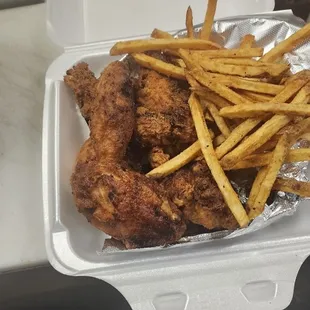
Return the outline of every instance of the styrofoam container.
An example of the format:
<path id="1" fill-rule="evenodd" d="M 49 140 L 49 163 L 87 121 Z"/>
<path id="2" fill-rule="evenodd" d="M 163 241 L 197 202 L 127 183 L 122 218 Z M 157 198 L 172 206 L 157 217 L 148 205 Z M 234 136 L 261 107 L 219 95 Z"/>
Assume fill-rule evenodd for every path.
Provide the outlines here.
<path id="1" fill-rule="evenodd" d="M 106 65 L 117 58 L 109 56 L 109 50 L 116 38 L 142 37 L 151 32 L 154 27 L 172 31 L 184 28 L 184 17 L 187 6 L 191 4 L 197 24 L 203 21 L 206 1 L 166 0 L 115 0 L 110 2 L 95 0 L 53 0 L 47 2 L 47 18 L 49 33 L 54 40 L 65 47 L 64 52 L 50 67 L 46 75 L 46 89 L 44 107 L 43 138 L 43 185 L 46 249 L 50 263 L 59 271 L 67 275 L 80 276 L 90 276 L 105 280 L 120 290 L 134 309 L 146 310 L 151 309 L 163 310 L 236 309 L 284 309 L 291 301 L 297 273 L 302 263 L 310 253 L 310 209 L 306 202 L 302 203 L 294 217 L 286 218 L 256 233 L 230 240 L 220 240 L 208 243 L 192 243 L 163 248 L 122 251 L 101 251 L 106 235 L 92 226 L 77 211 L 74 204 L 70 186 L 70 177 L 76 156 L 83 142 L 88 136 L 88 129 L 77 108 L 71 91 L 64 85 L 63 77 L 67 69 L 81 61 L 87 62 L 92 70 L 98 75 Z M 257 13 L 273 10 L 274 0 L 219 0 L 218 18 L 232 15 Z"/>

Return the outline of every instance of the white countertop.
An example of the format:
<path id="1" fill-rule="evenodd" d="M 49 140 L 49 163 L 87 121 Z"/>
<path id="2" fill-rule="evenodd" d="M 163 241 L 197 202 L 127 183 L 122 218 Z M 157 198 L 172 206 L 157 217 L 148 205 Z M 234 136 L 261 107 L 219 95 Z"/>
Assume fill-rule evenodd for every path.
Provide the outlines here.
<path id="1" fill-rule="evenodd" d="M 41 176 L 41 135 L 45 72 L 51 62 L 61 53 L 61 49 L 50 42 L 45 30 L 45 4 L 32 6 L 15 9 L 0 11 L 0 195 L 1 199 L 0 212 L 0 245 L 1 249 L 0 262 L 0 272 L 11 269 L 22 268 L 47 262 L 44 241 L 42 203 Z"/>

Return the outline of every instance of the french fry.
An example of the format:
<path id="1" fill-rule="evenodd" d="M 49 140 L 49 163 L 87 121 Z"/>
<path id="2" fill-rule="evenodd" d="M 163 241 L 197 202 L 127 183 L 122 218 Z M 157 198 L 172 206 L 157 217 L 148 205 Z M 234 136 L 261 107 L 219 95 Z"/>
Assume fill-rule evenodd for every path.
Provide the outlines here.
<path id="1" fill-rule="evenodd" d="M 238 162 L 240 158 L 244 158 L 254 152 L 264 144 L 272 137 L 282 128 L 288 124 L 291 120 L 291 118 L 285 115 L 275 115 L 265 123 L 255 132 L 246 140 L 229 153 L 222 158 L 221 162 L 224 168 L 232 167 Z M 281 101 L 285 102 L 291 97 L 298 92 L 298 89 L 302 88 L 306 81 L 301 80 L 302 83 L 294 81 L 286 86 L 282 92 L 277 96 L 273 99 L 271 103 L 277 102 L 278 100 L 283 99 Z M 301 96 L 298 94 L 303 91 L 301 89 L 292 102 L 293 104 L 300 103 Z M 293 83 L 295 87 L 291 87 Z M 248 120 L 244 121 L 247 122 Z"/>
<path id="2" fill-rule="evenodd" d="M 219 112 L 217 108 L 212 102 L 208 101 L 205 100 L 204 103 L 208 109 L 218 128 L 223 135 L 223 136 L 227 138 L 230 134 L 231 132 L 225 121 L 219 114 Z"/>
<path id="3" fill-rule="evenodd" d="M 198 84 L 198 87 L 191 87 L 192 92 L 196 93 L 198 95 L 203 99 L 212 101 L 212 103 L 213 103 L 220 109 L 224 107 L 231 106 L 229 102 L 225 98 L 221 97 L 217 94 L 215 92 L 206 90 L 205 88 L 201 87 Z"/>
<path id="4" fill-rule="evenodd" d="M 172 35 L 167 32 L 163 31 L 159 29 L 155 28 L 152 33 L 151 36 L 152 37 L 158 39 L 172 39 L 173 37 Z"/>
<path id="5" fill-rule="evenodd" d="M 254 81 L 239 77 L 226 75 L 211 73 L 207 73 L 206 71 L 205 75 L 210 79 L 215 82 L 220 83 L 228 87 L 232 87 L 233 88 L 253 91 L 259 93 L 269 94 L 272 95 L 276 95 L 281 92 L 284 88 L 284 86 L 267 83 L 264 82 Z"/>
<path id="6" fill-rule="evenodd" d="M 161 50 L 169 48 L 170 49 L 178 49 L 180 48 L 200 50 L 216 49 L 220 49 L 222 47 L 217 44 L 210 41 L 204 40 L 184 38 L 178 39 L 174 38 L 170 39 L 147 39 L 143 40 L 123 41 L 118 42 L 111 48 L 110 53 L 112 56 L 125 54 L 130 53 L 135 53 L 148 51 L 153 50 Z"/>
<path id="7" fill-rule="evenodd" d="M 264 51 L 263 48 L 247 48 L 243 49 L 227 49 L 215 50 L 195 51 L 191 51 L 191 55 L 192 55 L 200 59 L 203 59 L 204 57 L 213 58 L 245 58 L 260 57 L 262 56 Z"/>
<path id="8" fill-rule="evenodd" d="M 213 122 L 214 122 L 214 120 L 212 116 L 209 112 L 210 111 L 205 111 L 204 114 L 205 112 L 205 117 L 206 121 Z"/>
<path id="9" fill-rule="evenodd" d="M 250 34 L 245 35 L 242 39 L 240 44 L 240 48 L 249 48 L 253 47 L 253 46 L 255 42 L 255 36 Z"/>
<path id="10" fill-rule="evenodd" d="M 264 75 L 268 74 L 274 77 L 276 77 L 280 75 L 288 69 L 288 67 L 284 66 L 276 70 L 271 69 L 267 66 L 249 66 L 245 65 L 225 64 L 220 64 L 220 66 L 218 62 L 215 62 L 211 59 L 206 58 L 202 60 L 201 59 L 200 64 L 206 71 L 218 73 L 222 74 L 233 75 L 244 77 L 255 77 Z"/>
<path id="11" fill-rule="evenodd" d="M 231 133 L 231 134 L 216 150 L 216 152 L 218 159 L 221 159 L 230 151 L 252 130 L 257 126 L 259 125 L 262 120 L 260 119 L 248 119 L 235 128 Z"/>
<path id="12" fill-rule="evenodd" d="M 196 96 L 192 94 L 189 100 L 189 104 L 197 134 L 200 144 L 202 152 L 213 177 L 222 193 L 224 199 L 227 205 L 236 219 L 240 226 L 240 227 L 244 227 L 248 225 L 249 221 L 248 217 L 237 195 L 225 174 L 216 156 L 213 146 L 212 140 L 203 116 L 202 110 L 199 101 Z"/>
<path id="13" fill-rule="evenodd" d="M 286 53 L 290 52 L 296 48 L 296 47 L 310 38 L 310 24 L 308 24 L 287 39 L 283 41 L 277 45 L 271 50 L 262 57 L 260 61 L 263 62 L 271 62 L 275 61 L 281 57 Z"/>
<path id="14" fill-rule="evenodd" d="M 256 217 L 262 213 L 264 209 L 267 200 L 271 192 L 276 179 L 279 172 L 285 159 L 289 149 L 289 141 L 288 137 L 285 133 L 280 139 L 272 155 L 271 161 L 267 167 L 267 171 L 264 179 L 261 184 L 254 203 L 253 206 L 249 206 L 250 209 L 249 216 L 252 219 Z"/>
<path id="15" fill-rule="evenodd" d="M 198 156 L 201 152 L 200 144 L 199 141 L 197 141 L 189 147 L 178 155 L 160 166 L 154 169 L 147 174 L 147 176 L 154 178 L 162 178 L 178 170 L 190 162 Z"/>
<path id="16" fill-rule="evenodd" d="M 187 37 L 190 38 L 194 38 L 195 36 L 193 24 L 193 16 L 191 7 L 189 6 L 186 13 L 186 21 Z"/>
<path id="17" fill-rule="evenodd" d="M 225 140 L 226 139 L 222 134 L 218 136 L 214 139 L 214 144 L 213 142 L 214 147 L 220 146 Z"/>
<path id="18" fill-rule="evenodd" d="M 180 67 L 184 69 L 186 68 L 186 65 L 182 59 L 176 59 L 174 60 L 176 64 Z"/>
<path id="19" fill-rule="evenodd" d="M 252 91 L 241 90 L 238 92 L 242 95 L 244 95 L 255 102 L 270 102 L 274 97 L 272 95 L 268 95 L 259 93 L 252 92 Z"/>
<path id="20" fill-rule="evenodd" d="M 217 0 L 208 0 L 208 5 L 206 13 L 204 22 L 201 30 L 200 37 L 202 39 L 208 40 L 212 31 L 212 28 L 216 11 L 217 4 Z"/>
<path id="21" fill-rule="evenodd" d="M 172 64 L 170 64 L 155 58 L 142 53 L 138 53 L 136 54 L 132 54 L 133 57 L 138 64 L 149 69 L 152 69 L 156 71 L 169 77 L 172 77 L 178 79 L 186 80 L 185 73 L 183 68 L 180 68 Z"/>
<path id="22" fill-rule="evenodd" d="M 269 103 L 268 105 L 263 103 L 256 103 L 255 105 L 251 104 L 245 104 L 241 106 L 236 106 L 226 107 L 220 110 L 219 114 L 223 117 L 231 119 L 238 118 L 251 118 L 264 116 L 267 113 L 280 114 L 292 116 L 310 116 L 310 106 L 305 105 L 301 104 L 295 104 L 277 103 L 273 104 Z"/>
<path id="23" fill-rule="evenodd" d="M 191 56 L 189 51 L 184 49 L 179 49 L 178 52 L 179 55 L 182 59 L 186 65 L 186 66 L 188 70 L 197 68 L 201 68 L 199 64 L 196 62 L 195 62 Z"/>
<path id="24" fill-rule="evenodd" d="M 252 59 L 240 58 L 213 58 L 212 60 L 217 63 L 226 64 L 243 65 L 257 67 L 268 67 L 272 70 L 276 70 L 284 71 L 289 69 L 290 68 L 288 64 L 276 63 L 266 63 L 258 61 Z"/>
<path id="25" fill-rule="evenodd" d="M 310 197 L 310 183 L 308 182 L 296 181 L 298 180 L 293 179 L 277 178 L 273 186 L 273 190 L 281 191 L 298 195 L 302 197 Z"/>
<path id="26" fill-rule="evenodd" d="M 185 75 L 188 82 L 191 87 L 192 92 L 194 88 L 196 90 L 198 91 L 205 92 L 209 94 L 210 92 L 210 91 L 203 87 L 202 86 L 186 69 L 185 71 Z"/>
<path id="27" fill-rule="evenodd" d="M 246 206 L 248 211 L 252 210 L 254 206 L 255 201 L 259 192 L 261 185 L 263 182 L 265 178 L 268 171 L 268 167 L 266 166 L 264 167 L 263 167 L 259 170 L 255 179 L 252 185 L 252 186 L 247 202 Z"/>
<path id="28" fill-rule="evenodd" d="M 272 156 L 272 153 L 268 153 L 251 155 L 246 157 L 235 165 L 229 168 L 223 169 L 226 170 L 236 170 L 267 166 L 270 161 Z M 286 163 L 299 162 L 306 161 L 310 161 L 310 149 L 304 148 L 306 149 L 300 148 L 302 149 L 298 149 L 290 150 L 285 160 Z"/>
<path id="29" fill-rule="evenodd" d="M 201 70 L 195 69 L 191 71 L 191 73 L 196 80 L 203 85 L 231 102 L 236 105 L 241 104 L 252 103 L 249 100 L 241 96 L 235 92 L 224 85 L 220 84 L 218 81 L 214 81 L 209 75 Z"/>

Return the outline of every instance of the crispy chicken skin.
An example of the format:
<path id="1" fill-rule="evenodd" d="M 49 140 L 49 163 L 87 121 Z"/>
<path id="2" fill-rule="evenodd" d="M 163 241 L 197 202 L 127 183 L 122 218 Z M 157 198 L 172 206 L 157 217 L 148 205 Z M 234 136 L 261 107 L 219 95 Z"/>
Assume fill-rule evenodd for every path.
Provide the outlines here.
<path id="1" fill-rule="evenodd" d="M 217 229 L 235 229 L 239 226 L 234 217 L 224 201 L 223 197 L 216 184 L 204 160 L 202 160 L 183 168 L 172 175 L 167 177 L 163 180 L 162 184 L 166 189 L 171 199 L 178 207 L 182 209 L 185 217 L 188 221 L 201 225 L 210 230 Z"/>
<path id="2" fill-rule="evenodd" d="M 182 82 L 166 77 L 152 70 L 141 68 L 139 74 L 139 80 L 137 84 L 136 96 L 137 110 L 137 123 L 136 128 L 137 134 L 142 144 L 153 147 L 156 146 L 162 146 L 180 143 L 181 144 L 189 144 L 194 142 L 197 138 L 188 103 L 189 94 L 189 90 L 182 86 Z"/>
<path id="3" fill-rule="evenodd" d="M 84 115 L 89 117 L 90 137 L 84 144 L 79 152 L 71 180 L 72 190 L 78 210 L 83 213 L 94 226 L 124 243 L 127 248 L 131 248 L 162 245 L 174 242 L 181 238 L 186 228 L 185 224 L 177 207 L 168 199 L 162 186 L 155 181 L 129 169 L 124 160 L 125 152 L 134 130 L 135 123 L 133 99 L 133 90 L 129 76 L 128 66 L 121 62 L 113 62 L 103 72 L 96 85 L 96 97 L 93 102 L 89 101 L 89 107 Z M 73 78 L 83 67 L 83 76 L 90 76 L 88 67 L 80 64 L 68 71 L 65 81 L 72 89 L 79 98 L 89 99 L 89 96 L 79 97 L 80 93 L 93 94 L 93 83 L 74 82 Z M 78 102 L 80 107 L 84 107 L 87 103 L 82 100 Z"/>

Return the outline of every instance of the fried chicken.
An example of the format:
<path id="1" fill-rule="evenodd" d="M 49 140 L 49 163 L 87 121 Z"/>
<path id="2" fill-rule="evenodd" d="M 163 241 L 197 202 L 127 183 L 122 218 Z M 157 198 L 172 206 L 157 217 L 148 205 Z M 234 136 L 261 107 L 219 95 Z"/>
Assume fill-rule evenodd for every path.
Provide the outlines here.
<path id="1" fill-rule="evenodd" d="M 155 181 L 130 169 L 124 159 L 127 147 L 133 133 L 135 125 L 134 107 L 132 94 L 133 90 L 129 76 L 129 70 L 125 63 L 119 62 L 113 62 L 103 72 L 99 80 L 96 84 L 92 78 L 77 81 L 76 77 L 80 74 L 84 77 L 91 77 L 88 67 L 83 64 L 79 64 L 67 72 L 65 79 L 66 84 L 72 88 L 76 95 L 83 114 L 89 120 L 90 132 L 90 138 L 85 142 L 78 155 L 75 167 L 71 179 L 72 190 L 78 210 L 83 213 L 94 226 L 118 240 L 122 241 L 127 248 L 163 245 L 177 241 L 184 233 L 186 226 L 178 209 L 168 198 L 162 186 Z M 90 100 L 93 96 L 95 87 L 96 91 L 95 101 Z"/>
<path id="2" fill-rule="evenodd" d="M 184 82 L 175 80 L 164 76 L 152 70 L 141 68 L 139 74 L 139 80 L 137 84 L 136 96 L 137 110 L 136 114 L 137 120 L 136 131 L 138 137 L 143 145 L 154 147 L 154 146 L 161 147 L 168 145 L 181 144 L 189 144 L 194 142 L 197 138 L 188 103 L 189 94 L 188 85 Z"/>
<path id="3" fill-rule="evenodd" d="M 170 155 L 166 153 L 165 153 L 163 149 L 159 147 L 156 147 L 152 148 L 149 154 L 149 161 L 153 169 L 163 164 L 169 160 L 170 159 Z"/>
<path id="4" fill-rule="evenodd" d="M 97 96 L 96 88 L 98 81 L 92 72 L 88 69 L 88 65 L 85 63 L 81 63 L 73 68 L 67 71 L 67 75 L 64 78 L 65 83 L 73 90 L 79 107 L 82 115 L 88 123 L 90 118 L 91 108 L 92 104 Z"/>
<path id="5" fill-rule="evenodd" d="M 202 160 L 181 169 L 172 175 L 165 178 L 162 183 L 173 202 L 181 209 L 182 209 L 186 219 L 193 223 L 201 225 L 210 230 L 219 229 L 235 229 L 239 226 L 230 210 L 227 206 L 220 191 L 211 174 L 211 173 L 203 159 Z"/>

